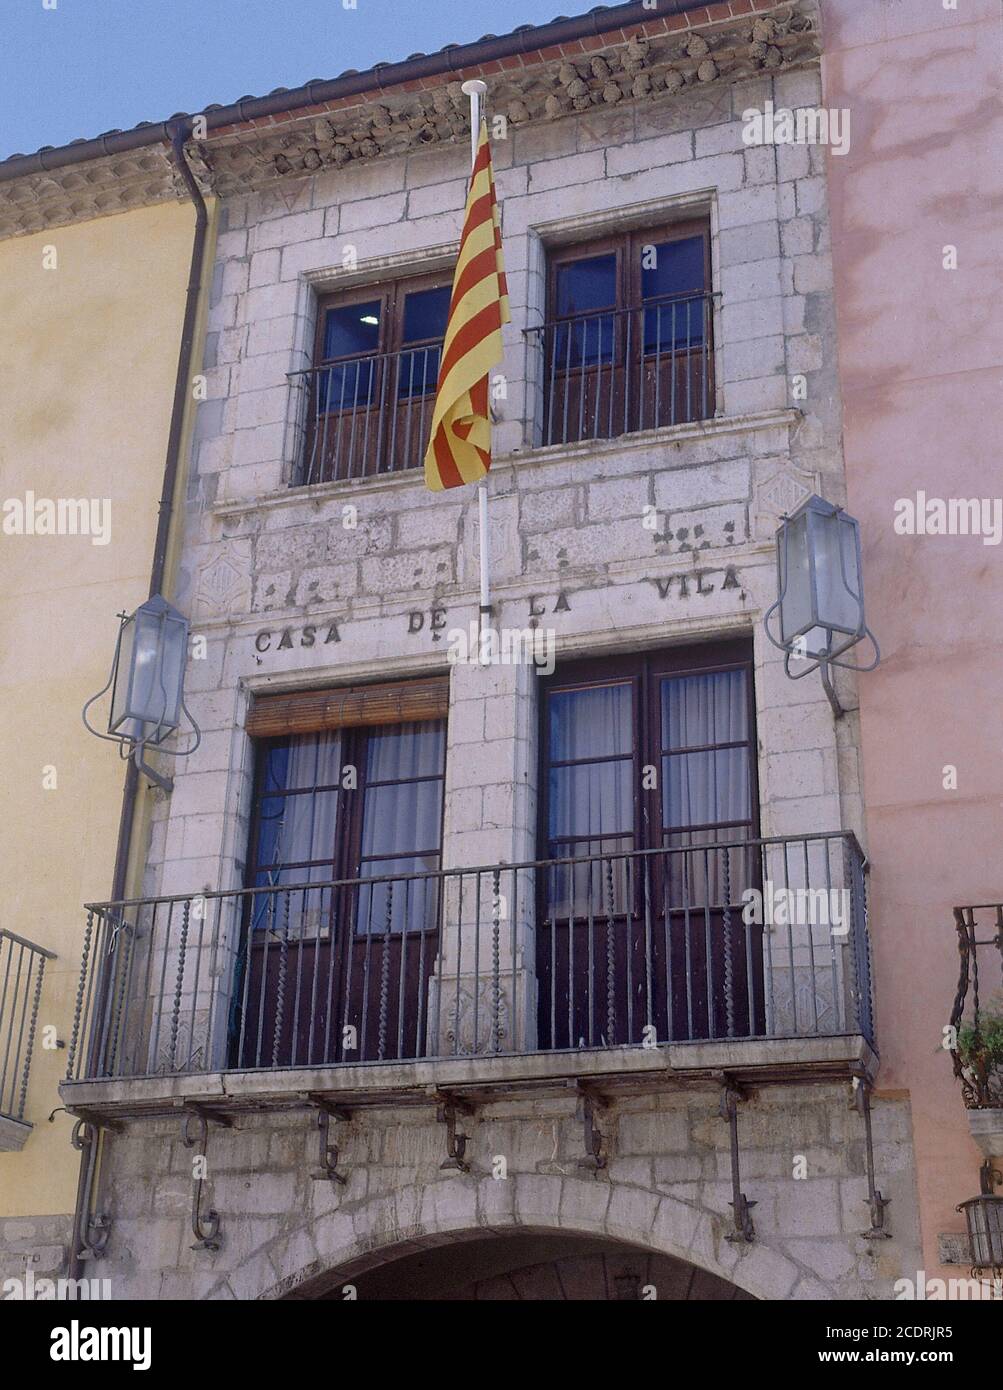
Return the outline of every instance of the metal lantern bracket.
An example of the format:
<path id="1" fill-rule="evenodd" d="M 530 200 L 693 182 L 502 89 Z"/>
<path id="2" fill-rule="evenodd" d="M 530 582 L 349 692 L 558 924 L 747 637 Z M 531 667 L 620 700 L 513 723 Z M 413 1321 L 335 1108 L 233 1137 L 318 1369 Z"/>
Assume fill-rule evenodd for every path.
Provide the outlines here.
<path id="1" fill-rule="evenodd" d="M 173 791 L 173 778 L 164 776 L 146 762 L 144 754 L 147 747 L 154 746 L 160 754 L 170 757 L 185 757 L 194 752 L 201 743 L 202 733 L 184 701 L 183 694 L 180 699 L 180 708 L 190 724 L 194 740 L 189 748 L 173 749 L 164 747 L 160 741 L 152 738 L 136 739 L 124 734 L 104 733 L 92 726 L 87 716 L 91 706 L 104 697 L 114 685 L 118 671 L 121 637 L 125 624 L 133 616 L 121 611 L 116 615 L 120 622 L 119 634 L 108 679 L 104 687 L 86 702 L 81 713 L 82 721 L 89 732 L 101 740 L 115 743 L 123 760 L 133 759 L 138 770 L 149 778 L 151 782 L 167 793 Z"/>
<path id="2" fill-rule="evenodd" d="M 351 1112 L 347 1109 L 334 1104 L 322 1096 L 311 1095 L 307 1098 L 316 1111 L 315 1123 L 317 1128 L 319 1149 L 317 1166 L 309 1172 L 312 1180 L 327 1180 L 343 1186 L 347 1184 L 347 1176 L 338 1170 L 340 1148 L 331 1141 L 330 1132 L 331 1121 L 351 1122 Z"/>
<path id="3" fill-rule="evenodd" d="M 865 1148 L 868 1188 L 867 1201 L 870 1213 L 870 1229 L 860 1234 L 865 1240 L 890 1239 L 892 1234 L 885 1227 L 885 1210 L 889 1205 L 891 1199 L 885 1198 L 875 1184 L 875 1174 L 870 1100 L 871 1084 L 865 1077 L 857 1075 L 852 1078 L 852 1106 L 863 1116 L 865 1128 Z"/>
<path id="4" fill-rule="evenodd" d="M 741 1189 L 740 1158 L 738 1127 L 738 1101 L 746 1099 L 746 1092 L 727 1076 L 722 1076 L 720 1080 L 722 1085 L 719 1113 L 729 1123 L 732 1182 L 733 1195 L 731 1204 L 733 1211 L 734 1229 L 724 1237 L 731 1243 L 747 1244 L 755 1241 L 755 1230 L 751 1212 L 757 1201 L 748 1199 Z"/>
<path id="5" fill-rule="evenodd" d="M 578 1108 L 578 1115 L 583 1125 L 585 1153 L 586 1157 L 579 1161 L 579 1167 L 590 1170 L 596 1175 L 608 1167 L 608 1155 L 605 1145 L 605 1137 L 596 1123 L 597 1112 L 607 1110 L 608 1102 L 594 1088 L 580 1081 L 575 1085 L 579 1097 Z"/>
<path id="6" fill-rule="evenodd" d="M 861 620 L 858 629 L 824 658 L 798 658 L 809 663 L 796 673 L 790 670 L 790 660 L 796 654 L 788 645 L 774 637 L 770 629 L 770 620 L 773 614 L 782 607 L 787 592 L 790 569 L 788 560 L 789 530 L 784 531 L 784 556 L 782 588 L 777 599 L 764 613 L 763 624 L 766 635 L 771 644 L 785 653 L 784 669 L 788 679 L 799 680 L 819 670 L 822 684 L 836 718 L 841 718 L 847 711 L 839 702 L 829 672 L 831 666 L 863 673 L 874 670 L 880 662 L 881 656 L 877 640 L 863 620 L 863 597 L 854 590 L 847 575 L 843 550 L 840 546 L 840 570 L 845 589 L 860 604 Z M 864 638 L 869 640 L 874 650 L 873 660 L 866 664 L 838 660 L 842 655 Z M 780 520 L 787 522 L 790 518 L 786 512 Z M 843 509 L 837 508 L 837 514 Z"/>
<path id="7" fill-rule="evenodd" d="M 439 1166 L 444 1170 L 455 1170 L 465 1173 L 470 1173 L 470 1165 L 465 1158 L 468 1136 L 457 1132 L 456 1125 L 458 1115 L 473 1116 L 475 1107 L 450 1092 L 439 1091 L 434 1094 L 437 1105 L 436 1117 L 438 1122 L 445 1125 L 447 1156 Z"/>
<path id="8" fill-rule="evenodd" d="M 82 1261 L 103 1259 L 110 1235 L 111 1223 L 107 1214 L 91 1212 L 91 1205 L 98 1176 L 97 1165 L 101 1128 L 119 1131 L 122 1127 L 110 1121 L 94 1119 L 78 1111 L 72 1111 L 76 1116 L 70 1139 L 72 1147 L 79 1152 L 87 1154 L 82 1194 L 78 1210 L 79 1214 L 74 1237 L 78 1243 L 76 1256 Z"/>
<path id="9" fill-rule="evenodd" d="M 181 1139 L 186 1148 L 199 1148 L 199 1156 L 204 1161 L 207 1155 L 209 1120 L 225 1128 L 232 1128 L 232 1122 L 228 1117 L 203 1107 L 188 1104 L 181 1122 Z M 218 1251 L 221 1247 L 219 1214 L 213 1209 L 203 1212 L 201 1207 L 204 1179 L 200 1175 L 195 1181 L 192 1199 L 191 1228 L 197 1240 L 190 1248 L 194 1251 Z M 193 1120 L 197 1126 L 197 1134 L 193 1137 L 191 1129 Z"/>

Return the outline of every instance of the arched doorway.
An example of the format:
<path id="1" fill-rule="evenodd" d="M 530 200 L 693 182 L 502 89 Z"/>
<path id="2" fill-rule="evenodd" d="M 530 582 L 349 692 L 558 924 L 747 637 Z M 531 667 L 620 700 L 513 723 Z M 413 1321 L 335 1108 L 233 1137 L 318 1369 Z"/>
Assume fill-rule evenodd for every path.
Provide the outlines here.
<path id="1" fill-rule="evenodd" d="M 682 1260 L 609 1239 L 552 1232 L 522 1232 L 491 1234 L 473 1232 L 448 1242 L 386 1259 L 364 1271 L 344 1277 L 334 1270 L 295 1291 L 295 1298 L 340 1300 L 353 1295 L 360 1301 L 630 1301 L 646 1299 L 661 1301 L 715 1301 L 754 1300 L 754 1296 L 726 1280 Z"/>

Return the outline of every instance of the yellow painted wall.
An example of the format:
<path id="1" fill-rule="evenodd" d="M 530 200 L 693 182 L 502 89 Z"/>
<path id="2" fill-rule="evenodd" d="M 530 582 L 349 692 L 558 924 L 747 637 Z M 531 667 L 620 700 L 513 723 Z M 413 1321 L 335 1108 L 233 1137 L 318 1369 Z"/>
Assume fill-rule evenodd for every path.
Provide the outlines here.
<path id="1" fill-rule="evenodd" d="M 58 953 L 47 969 L 38 1027 L 54 1023 L 60 1038 L 69 1041 L 84 926 L 83 901 L 107 899 L 110 894 L 125 768 L 114 745 L 94 739 L 82 726 L 80 708 L 106 681 L 117 631 L 116 612 L 131 609 L 147 597 L 195 221 L 188 202 L 159 205 L 0 243 L 0 501 L 31 491 L 44 498 L 110 498 L 111 543 L 95 546 L 87 536 L 0 536 L 0 924 Z M 72 1120 L 63 1113 L 47 1124 L 67 1062 L 67 1050 L 43 1050 L 37 1034 L 25 1118 L 36 1126 L 21 1153 L 0 1153 L 0 1217 L 65 1213 L 73 1209 L 79 1158 L 68 1142 Z M 57 788 L 43 790 L 43 769 L 55 767 Z M 56 248 L 57 267 L 44 269 L 45 248 Z"/>

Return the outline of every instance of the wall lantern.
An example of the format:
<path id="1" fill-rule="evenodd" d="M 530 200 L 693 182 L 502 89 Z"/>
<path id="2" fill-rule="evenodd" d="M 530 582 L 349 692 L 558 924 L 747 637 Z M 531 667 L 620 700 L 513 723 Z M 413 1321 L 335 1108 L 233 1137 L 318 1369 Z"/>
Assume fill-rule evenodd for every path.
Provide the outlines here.
<path id="1" fill-rule="evenodd" d="M 844 714 L 833 689 L 829 668 L 834 665 L 860 671 L 874 670 L 881 658 L 876 640 L 865 624 L 859 523 L 840 508 L 813 494 L 782 521 L 777 533 L 777 572 L 778 598 L 765 614 L 764 625 L 768 639 L 785 653 L 785 673 L 792 679 L 800 679 L 818 669 L 826 692 L 837 718 Z M 874 646 L 874 659 L 865 666 L 840 659 L 866 636 Z M 779 640 L 770 632 L 770 617 L 779 609 Z M 808 664 L 796 673 L 789 668 L 792 658 Z"/>
<path id="2" fill-rule="evenodd" d="M 149 599 L 131 614 L 119 613 L 120 625 L 110 676 L 104 688 L 85 704 L 82 714 L 84 725 L 97 737 L 118 743 L 122 758 L 133 756 L 137 767 L 167 792 L 174 784 L 146 764 L 143 754 L 151 746 L 170 756 L 186 756 L 198 747 L 202 735 L 184 703 L 183 690 L 189 631 L 189 621 L 158 594 Z M 89 723 L 86 712 L 111 689 L 112 694 L 107 733 L 102 733 Z M 185 750 L 162 748 L 163 742 L 179 729 L 183 712 L 195 733 L 195 741 Z"/>
<path id="3" fill-rule="evenodd" d="M 992 1161 L 988 1160 L 981 1169 L 981 1194 L 959 1204 L 957 1210 L 965 1215 L 968 1234 L 972 1274 L 976 1278 L 988 1274 L 995 1280 L 1003 1279 L 1003 1196 L 993 1195 L 993 1188 L 1001 1179 L 1000 1173 L 993 1168 Z"/>

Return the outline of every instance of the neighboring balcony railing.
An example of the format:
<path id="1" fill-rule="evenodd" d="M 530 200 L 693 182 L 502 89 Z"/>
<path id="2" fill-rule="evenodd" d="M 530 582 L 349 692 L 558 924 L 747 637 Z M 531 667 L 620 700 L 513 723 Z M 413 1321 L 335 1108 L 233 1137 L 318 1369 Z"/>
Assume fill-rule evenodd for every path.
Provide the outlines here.
<path id="1" fill-rule="evenodd" d="M 300 418 L 301 456 L 292 480 L 294 486 L 371 477 L 420 467 L 429 438 L 442 342 L 436 341 L 394 352 L 341 359 L 290 375 L 301 394 Z"/>
<path id="2" fill-rule="evenodd" d="M 527 330 L 530 341 L 537 348 L 542 387 L 538 434 L 542 445 L 601 439 L 709 418 L 715 411 L 713 347 L 713 293 L 700 292 L 648 300 L 640 307 L 575 315 Z"/>
<path id="3" fill-rule="evenodd" d="M 650 851 L 600 851 L 574 858 L 328 882 L 290 882 L 240 891 L 89 906 L 79 998 L 69 1057 L 69 1079 L 311 1066 L 481 1054 L 520 1053 L 718 1039 L 872 1036 L 863 856 L 852 834 L 838 833 L 791 838 L 719 841 Z"/>
<path id="4" fill-rule="evenodd" d="M 971 1109 L 989 1109 L 1003 1107 L 1003 903 L 988 903 L 954 908 L 954 920 L 960 959 L 958 986 L 950 1019 L 949 1043 L 956 1077 L 960 1082 L 965 1105 Z"/>
<path id="5" fill-rule="evenodd" d="M 23 1121 L 43 981 L 46 962 L 56 958 L 53 953 L 4 929 L 0 929 L 0 1118 Z"/>

